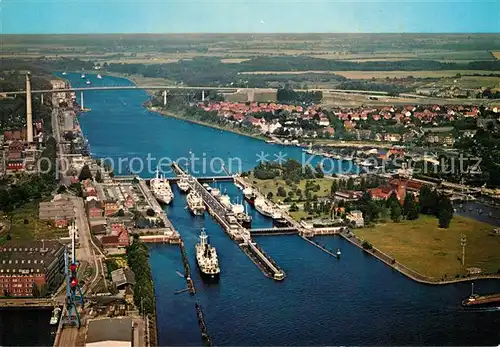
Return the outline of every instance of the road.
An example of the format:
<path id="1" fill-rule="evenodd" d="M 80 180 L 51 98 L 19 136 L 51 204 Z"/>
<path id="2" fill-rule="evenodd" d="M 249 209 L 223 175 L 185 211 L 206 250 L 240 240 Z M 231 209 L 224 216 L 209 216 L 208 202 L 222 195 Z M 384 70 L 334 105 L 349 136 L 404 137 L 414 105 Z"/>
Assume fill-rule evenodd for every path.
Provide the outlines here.
<path id="1" fill-rule="evenodd" d="M 73 347 L 77 345 L 78 329 L 76 328 L 64 328 L 60 331 L 60 335 L 54 345 L 55 347 L 59 346 L 64 347 Z"/>
<path id="2" fill-rule="evenodd" d="M 94 272 L 94 276 L 91 281 L 86 284 L 87 290 L 91 290 L 103 276 L 103 269 L 102 260 L 101 257 L 105 256 L 102 252 L 97 256 L 94 250 L 99 248 L 93 242 L 84 206 L 83 199 L 79 197 L 69 196 L 75 208 L 76 224 L 78 229 L 80 248 L 80 260 L 84 260 L 88 262 L 88 264 L 93 264 Z"/>

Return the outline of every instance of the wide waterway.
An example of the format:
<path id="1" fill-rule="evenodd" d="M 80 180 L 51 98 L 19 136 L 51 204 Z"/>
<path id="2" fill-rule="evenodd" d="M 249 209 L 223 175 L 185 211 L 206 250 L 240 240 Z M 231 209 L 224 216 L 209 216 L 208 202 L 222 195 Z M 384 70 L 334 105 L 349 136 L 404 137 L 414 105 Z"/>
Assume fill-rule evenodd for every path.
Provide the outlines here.
<path id="1" fill-rule="evenodd" d="M 193 218 L 185 208 L 185 197 L 174 187 L 175 198 L 173 204 L 166 208 L 167 214 L 184 239 L 192 269 L 196 270 L 194 259 L 194 248 L 200 227 L 204 226 L 218 252 L 222 271 L 220 283 L 209 285 L 202 282 L 197 273 L 193 274 L 197 292 L 195 297 L 174 292 L 185 287 L 185 281 L 175 273 L 183 269 L 179 249 L 173 246 L 159 245 L 151 247 L 151 259 L 157 299 L 159 345 L 202 345 L 194 304 L 197 299 L 203 307 L 209 332 L 215 345 L 468 345 L 498 345 L 500 341 L 500 310 L 464 311 L 459 302 L 470 293 L 470 283 L 441 286 L 422 285 L 412 281 L 339 238 L 333 236 L 318 238 L 320 242 L 333 249 L 342 248 L 342 259 L 336 260 L 296 236 L 263 236 L 255 239 L 288 275 L 281 284 L 267 279 L 209 215 Z M 244 171 L 255 166 L 256 153 L 269 153 L 271 158 L 279 151 L 300 159 L 300 148 L 271 145 L 254 139 L 162 116 L 145 110 L 141 104 L 149 98 L 145 92 L 137 90 L 89 92 L 85 93 L 85 104 L 93 110 L 80 116 L 81 126 L 90 143 L 93 154 L 102 157 L 135 156 L 145 158 L 149 152 L 153 156 L 174 158 L 184 156 L 190 151 L 200 156 L 205 152 L 207 157 L 241 157 Z M 500 281 L 479 281 L 474 288 L 481 293 L 500 292 Z M 123 79 L 104 76 L 102 81 L 90 76 L 93 85 L 118 85 L 131 83 Z M 74 86 L 85 85 L 78 74 L 68 74 L 68 78 Z M 255 219 L 254 226 L 269 226 L 269 221 L 253 212 Z M 223 184 L 234 200 L 240 193 L 232 184 Z"/>

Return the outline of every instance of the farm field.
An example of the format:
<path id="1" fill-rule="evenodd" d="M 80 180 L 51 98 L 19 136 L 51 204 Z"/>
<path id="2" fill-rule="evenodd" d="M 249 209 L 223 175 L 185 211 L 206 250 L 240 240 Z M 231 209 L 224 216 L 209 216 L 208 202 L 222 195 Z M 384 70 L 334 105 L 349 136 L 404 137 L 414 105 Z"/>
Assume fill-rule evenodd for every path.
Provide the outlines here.
<path id="1" fill-rule="evenodd" d="M 485 75 L 493 73 L 491 71 L 481 70 L 442 70 L 438 71 L 266 71 L 242 72 L 239 74 L 252 75 L 261 75 L 284 74 L 296 74 L 296 75 L 309 73 L 324 74 L 334 74 L 343 76 L 350 79 L 368 79 L 398 78 L 402 78 L 410 76 L 417 78 L 429 78 L 452 77 L 456 76 L 458 74 L 483 74 Z"/>

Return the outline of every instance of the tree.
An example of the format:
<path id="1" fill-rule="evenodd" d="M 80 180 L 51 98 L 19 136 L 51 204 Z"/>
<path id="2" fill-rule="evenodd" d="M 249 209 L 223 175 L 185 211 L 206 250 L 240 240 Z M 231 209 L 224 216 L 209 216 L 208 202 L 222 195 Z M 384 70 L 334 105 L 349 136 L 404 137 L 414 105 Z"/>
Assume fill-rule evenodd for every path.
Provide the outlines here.
<path id="1" fill-rule="evenodd" d="M 414 220 L 418 218 L 419 216 L 419 210 L 413 194 L 407 193 L 405 199 L 403 207 L 404 214 L 408 220 Z"/>
<path id="2" fill-rule="evenodd" d="M 347 190 L 354 190 L 354 179 L 351 177 L 350 177 L 347 182 Z"/>
<path id="3" fill-rule="evenodd" d="M 391 206 L 391 219 L 395 222 L 399 222 L 401 221 L 402 213 L 401 207 L 399 204 L 395 204 Z"/>
<path id="4" fill-rule="evenodd" d="M 290 212 L 295 212 L 299 210 L 297 205 L 294 203 L 293 202 L 289 209 Z"/>
<path id="5" fill-rule="evenodd" d="M 152 217 L 155 215 L 155 211 L 151 208 L 148 208 L 146 212 L 146 215 Z"/>
<path id="6" fill-rule="evenodd" d="M 443 197 L 439 205 L 439 210 L 438 214 L 439 222 L 439 227 L 442 228 L 449 228 L 450 223 L 453 217 L 453 207 L 451 202 L 447 197 Z"/>
<path id="7" fill-rule="evenodd" d="M 86 163 L 82 168 L 80 173 L 79 175 L 79 179 L 81 182 L 88 179 L 92 179 L 92 174 L 88 165 Z"/>
<path id="8" fill-rule="evenodd" d="M 267 195 L 267 199 L 270 200 L 272 200 L 273 196 L 273 193 L 271 192 L 270 191 Z"/>
<path id="9" fill-rule="evenodd" d="M 315 167 L 316 175 L 317 178 L 322 178 L 324 177 L 324 173 L 320 164 L 319 162 Z"/>
<path id="10" fill-rule="evenodd" d="M 66 192 L 67 189 L 65 185 L 61 185 L 57 190 L 57 193 L 60 194 Z"/>
<path id="11" fill-rule="evenodd" d="M 394 192 L 393 191 L 388 199 L 387 198 L 386 205 L 387 207 L 392 209 L 392 206 L 400 206 L 400 203 L 397 194 Z"/>
<path id="12" fill-rule="evenodd" d="M 335 179 L 332 183 L 330 191 L 330 195 L 333 196 L 335 195 L 338 189 L 338 184 L 336 180 Z"/>
<path id="13" fill-rule="evenodd" d="M 117 212 L 116 215 L 116 216 L 121 217 L 123 217 L 125 215 L 124 210 L 120 208 Z M 152 212 L 154 213 L 154 211 Z M 152 215 L 154 216 L 154 214 Z"/>
<path id="14" fill-rule="evenodd" d="M 277 190 L 277 196 L 284 197 L 286 197 L 287 196 L 286 191 L 284 188 L 285 187 L 279 186 Z"/>
<path id="15" fill-rule="evenodd" d="M 101 170 L 99 170 L 101 169 L 97 170 L 95 177 L 95 181 L 99 183 L 102 183 L 103 179 L 102 178 Z"/>

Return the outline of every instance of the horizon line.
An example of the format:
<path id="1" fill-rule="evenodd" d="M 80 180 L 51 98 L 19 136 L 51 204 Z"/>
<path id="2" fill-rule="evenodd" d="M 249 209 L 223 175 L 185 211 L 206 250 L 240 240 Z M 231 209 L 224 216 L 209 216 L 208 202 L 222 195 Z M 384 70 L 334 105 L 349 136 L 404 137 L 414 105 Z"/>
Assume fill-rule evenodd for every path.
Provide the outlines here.
<path id="1" fill-rule="evenodd" d="M 166 32 L 162 33 L 158 32 L 134 32 L 136 33 L 128 32 L 123 33 L 115 32 L 92 32 L 70 33 L 52 33 L 48 32 L 46 33 L 0 33 L 0 36 L 30 36 L 56 35 L 60 36 L 64 35 L 73 36 L 80 35 L 328 35 L 334 34 L 347 35 L 500 35 L 500 32 L 480 32 L 482 31 L 474 32 L 337 32 L 331 31 L 333 32 Z"/>

